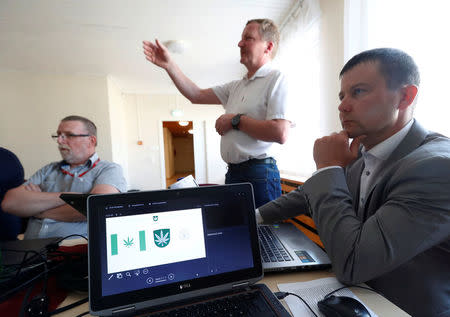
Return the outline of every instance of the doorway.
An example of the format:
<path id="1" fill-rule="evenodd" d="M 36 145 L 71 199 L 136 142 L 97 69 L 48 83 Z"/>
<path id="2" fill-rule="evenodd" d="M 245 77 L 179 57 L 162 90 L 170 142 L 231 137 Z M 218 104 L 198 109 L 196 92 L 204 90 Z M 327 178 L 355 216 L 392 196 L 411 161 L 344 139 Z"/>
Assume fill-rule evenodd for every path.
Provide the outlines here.
<path id="1" fill-rule="evenodd" d="M 179 179 L 189 175 L 192 175 L 195 179 L 194 148 L 193 121 L 163 121 L 164 156 L 166 181 L 166 187 L 168 187 Z"/>

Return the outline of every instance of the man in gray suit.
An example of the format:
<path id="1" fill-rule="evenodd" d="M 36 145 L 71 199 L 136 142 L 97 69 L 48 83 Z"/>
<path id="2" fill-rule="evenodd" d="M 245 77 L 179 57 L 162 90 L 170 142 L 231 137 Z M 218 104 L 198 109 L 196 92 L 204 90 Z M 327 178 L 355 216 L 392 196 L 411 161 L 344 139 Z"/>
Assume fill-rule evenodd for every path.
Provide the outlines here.
<path id="1" fill-rule="evenodd" d="M 341 84 L 339 111 L 343 131 L 316 140 L 313 152 L 317 170 L 299 189 L 261 206 L 256 214 L 259 222 L 275 222 L 309 212 L 315 222 L 321 239 L 332 262 L 334 271 L 338 279 L 345 284 L 356 284 L 364 282 L 382 293 L 391 301 L 413 316 L 450 316 L 450 140 L 446 137 L 426 130 L 412 117 L 420 80 L 417 67 L 410 56 L 399 50 L 383 48 L 366 51 L 354 56 L 343 68 L 340 74 Z"/>

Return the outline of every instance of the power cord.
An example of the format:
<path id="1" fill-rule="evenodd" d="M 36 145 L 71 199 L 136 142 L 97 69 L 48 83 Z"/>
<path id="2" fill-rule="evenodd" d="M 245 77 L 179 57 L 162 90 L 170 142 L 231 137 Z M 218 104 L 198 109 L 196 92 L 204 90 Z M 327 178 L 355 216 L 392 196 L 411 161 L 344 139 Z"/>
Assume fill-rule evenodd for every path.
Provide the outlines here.
<path id="1" fill-rule="evenodd" d="M 25 252 L 25 254 L 30 253 L 35 253 L 41 258 L 41 262 L 35 264 L 36 268 L 40 266 L 44 266 L 43 271 L 39 272 L 28 280 L 17 286 L 9 290 L 4 293 L 0 294 L 0 302 L 6 299 L 10 296 L 26 287 L 37 280 L 43 276 L 45 281 L 47 280 L 47 274 L 53 269 L 48 269 L 47 262 L 43 256 L 43 255 L 35 251 L 29 251 L 7 250 L 10 251 L 21 252 Z M 10 279 L 18 279 L 19 274 L 26 265 L 29 264 L 30 259 L 26 259 L 25 255 L 21 263 L 20 263 L 16 273 L 14 277 L 10 277 Z M 44 283 L 44 287 L 43 291 L 46 292 L 46 283 Z"/>
<path id="2" fill-rule="evenodd" d="M 8 272 L 2 271 L 0 277 L 2 279 L 10 278 L 17 279 L 24 268 L 34 265 L 33 269 L 43 265 L 43 270 L 35 273 L 25 281 L 19 285 L 0 294 L 0 302 L 19 291 L 29 286 L 23 299 L 19 316 L 23 316 L 26 314 L 29 316 L 48 316 L 65 311 L 82 304 L 88 301 L 88 298 L 83 299 L 64 307 L 58 309 L 51 313 L 48 312 L 49 303 L 49 299 L 47 295 L 47 291 L 48 273 L 57 269 L 64 265 L 63 261 L 49 268 L 47 262 L 59 256 L 70 256 L 80 255 L 77 253 L 73 253 L 58 251 L 59 243 L 68 238 L 76 236 L 81 237 L 88 240 L 85 236 L 74 234 L 62 238 L 48 244 L 44 248 L 38 252 L 34 250 L 20 250 L 2 249 L 2 251 L 17 252 L 24 252 L 21 263 L 6 266 Z M 43 282 L 42 292 L 34 297 L 29 301 L 32 291 L 41 277 Z M 35 262 L 37 257 L 40 262 Z M 87 312 L 79 316 L 82 316 L 90 312 Z M 29 257 L 30 253 L 35 255 Z"/>
<path id="3" fill-rule="evenodd" d="M 367 287 L 356 285 L 347 285 L 349 286 L 344 286 L 334 290 L 324 296 L 324 299 L 329 297 L 333 294 L 338 291 L 346 288 L 355 287 L 363 289 L 369 290 L 376 293 L 380 295 L 386 299 L 388 300 L 385 295 L 378 291 L 374 289 Z"/>
<path id="4" fill-rule="evenodd" d="M 50 316 L 55 315 L 60 313 L 71 309 L 75 307 L 85 303 L 88 302 L 88 298 L 85 298 L 78 301 L 63 307 L 57 309 L 50 313 Z"/>
<path id="5" fill-rule="evenodd" d="M 48 271 L 49 271 L 46 260 L 42 254 L 37 252 L 33 251 L 33 253 L 37 253 L 41 260 L 44 266 L 44 271 L 39 275 L 42 276 L 42 282 L 43 284 L 41 293 L 32 298 L 29 302 L 28 300 L 33 290 L 37 283 L 37 280 L 33 282 L 27 291 L 23 299 L 21 307 L 19 316 L 22 317 L 26 314 L 31 317 L 36 316 L 47 316 L 48 309 L 49 303 L 49 299 L 47 295 Z M 26 262 L 27 251 L 25 254 L 21 265 L 16 276 L 17 277 L 21 270 L 23 266 L 23 262 Z"/>
<path id="6" fill-rule="evenodd" d="M 281 300 L 282 299 L 289 295 L 292 295 L 300 299 L 307 307 L 312 313 L 315 317 L 319 317 L 317 315 L 304 299 L 302 298 L 298 295 L 294 293 L 286 292 L 276 292 L 274 293 L 277 298 Z"/>
<path id="7" fill-rule="evenodd" d="M 67 236 L 66 236 L 57 240 L 53 242 L 48 244 L 46 247 L 47 251 L 51 252 L 55 252 L 59 248 L 59 244 L 63 241 L 69 238 L 74 237 L 80 237 L 88 241 L 88 238 L 82 235 L 76 234 L 72 234 Z"/>
<path id="8" fill-rule="evenodd" d="M 62 241 L 72 237 L 80 237 L 86 240 L 87 242 L 88 240 L 89 239 L 85 236 L 78 234 L 73 234 L 69 235 L 59 239 L 57 243 L 63 242 Z"/>

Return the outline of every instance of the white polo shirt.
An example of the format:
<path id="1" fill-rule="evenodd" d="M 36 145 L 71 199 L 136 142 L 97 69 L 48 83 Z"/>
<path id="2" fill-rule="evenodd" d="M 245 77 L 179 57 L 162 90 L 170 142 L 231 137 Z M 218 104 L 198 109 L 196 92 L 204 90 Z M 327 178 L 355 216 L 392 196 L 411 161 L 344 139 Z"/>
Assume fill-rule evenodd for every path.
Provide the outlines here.
<path id="1" fill-rule="evenodd" d="M 219 86 L 213 87 L 212 89 L 221 102 L 227 113 L 241 113 L 254 119 L 260 120 L 287 119 L 293 123 L 293 120 L 287 118 L 288 104 L 288 86 L 285 76 L 278 70 L 272 68 L 271 63 L 265 63 L 250 79 L 245 76 L 242 80 L 238 80 Z M 279 144 L 275 142 L 267 142 L 256 139 L 238 130 L 231 130 L 221 137 L 221 156 L 226 163 L 231 163 L 235 164 L 243 162 L 253 158 L 260 159 L 275 156 L 279 149 Z"/>

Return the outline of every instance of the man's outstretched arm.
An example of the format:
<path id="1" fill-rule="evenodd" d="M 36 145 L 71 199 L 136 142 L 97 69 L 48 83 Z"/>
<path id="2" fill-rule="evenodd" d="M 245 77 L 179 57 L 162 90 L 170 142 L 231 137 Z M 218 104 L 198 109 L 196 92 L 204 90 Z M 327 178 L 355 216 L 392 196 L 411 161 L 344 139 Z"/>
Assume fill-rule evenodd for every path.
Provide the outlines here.
<path id="1" fill-rule="evenodd" d="M 155 40 L 155 44 L 149 41 L 143 41 L 144 54 L 147 60 L 156 65 L 164 69 L 168 74 L 179 91 L 184 96 L 194 104 L 220 104 L 220 101 L 211 88 L 205 89 L 200 88 L 184 74 L 175 62 L 174 62 L 165 46 L 157 40 Z"/>

